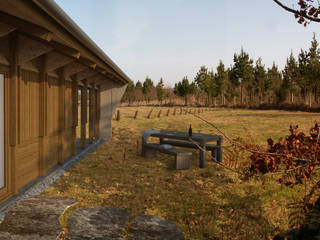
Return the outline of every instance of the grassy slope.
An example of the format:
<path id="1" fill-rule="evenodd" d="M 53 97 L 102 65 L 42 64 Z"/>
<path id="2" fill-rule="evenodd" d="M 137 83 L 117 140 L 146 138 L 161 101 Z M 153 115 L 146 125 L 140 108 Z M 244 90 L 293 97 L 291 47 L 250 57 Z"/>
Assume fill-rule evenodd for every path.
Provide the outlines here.
<path id="1" fill-rule="evenodd" d="M 190 115 L 179 115 L 180 110 L 173 116 L 157 118 L 158 109 L 154 109 L 153 119 L 145 119 L 151 108 L 139 107 L 138 120 L 132 119 L 137 108 L 121 108 L 121 122 L 113 121 L 113 138 L 104 144 L 74 167 L 47 190 L 45 194 L 58 195 L 75 198 L 84 206 L 100 205 L 111 206 L 127 209 L 131 214 L 131 220 L 140 213 L 160 215 L 176 223 L 184 233 L 187 239 L 269 239 L 275 232 L 286 229 L 288 225 L 286 205 L 292 198 L 296 199 L 304 195 L 304 189 L 281 188 L 273 179 L 267 179 L 263 182 L 254 180 L 243 181 L 233 174 L 209 161 L 206 169 L 198 169 L 198 152 L 193 152 L 191 168 L 185 171 L 177 171 L 173 169 L 173 157 L 161 154 L 155 159 L 145 159 L 140 156 L 141 131 L 150 128 L 187 131 L 190 123 L 194 130 L 209 133 L 218 133 L 214 129 Z M 265 144 L 268 137 L 275 139 L 288 134 L 288 128 L 290 124 L 298 124 L 302 130 L 308 130 L 315 120 L 319 120 L 319 115 L 315 114 L 297 112 L 234 110 L 225 109 L 202 113 L 201 116 L 213 123 L 232 138 L 241 137 L 246 138 L 245 128 L 257 144 Z M 229 156 L 225 153 L 224 161 L 230 163 Z M 163 108 L 161 113 L 165 116 L 167 108 Z M 225 141 L 224 146 L 230 145 Z"/>

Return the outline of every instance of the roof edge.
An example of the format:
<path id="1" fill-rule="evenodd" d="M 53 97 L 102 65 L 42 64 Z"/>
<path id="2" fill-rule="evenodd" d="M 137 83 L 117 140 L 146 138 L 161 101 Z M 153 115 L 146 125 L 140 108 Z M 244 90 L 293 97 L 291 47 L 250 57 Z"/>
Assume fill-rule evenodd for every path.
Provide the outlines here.
<path id="1" fill-rule="evenodd" d="M 127 83 L 132 80 L 112 61 L 110 57 L 108 57 L 106 53 L 99 47 L 97 45 L 77 24 L 63 11 L 55 1 L 51 0 L 32 0 L 33 4 L 34 3 L 44 11 L 52 18 L 61 26 L 72 35 L 77 39 L 85 46 L 95 55 L 108 65 L 124 79 Z"/>

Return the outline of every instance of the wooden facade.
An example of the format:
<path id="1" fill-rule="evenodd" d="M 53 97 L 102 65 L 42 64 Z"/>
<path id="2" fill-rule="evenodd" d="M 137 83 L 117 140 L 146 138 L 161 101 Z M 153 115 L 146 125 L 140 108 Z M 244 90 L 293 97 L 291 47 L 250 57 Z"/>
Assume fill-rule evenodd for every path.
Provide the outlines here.
<path id="1" fill-rule="evenodd" d="M 100 138 L 108 138 L 110 134 L 112 112 L 119 101 L 126 85 L 129 80 L 121 70 L 78 29 L 74 27 L 74 23 L 64 15 L 55 3 L 49 0 L 38 1 L 34 0 L 0 0 L 0 74 L 4 79 L 4 113 L 4 123 L 2 127 L 4 131 L 4 157 L 3 161 L 4 173 L 0 173 L 4 181 L 4 186 L 0 186 L 0 203 L 17 193 L 24 187 L 41 176 L 45 175 L 55 166 L 76 153 L 76 129 L 80 121 L 81 135 L 81 147 L 85 148 L 87 141 L 92 142 Z M 81 119 L 78 119 L 78 99 L 81 91 Z M 88 126 L 89 134 L 85 133 Z"/>

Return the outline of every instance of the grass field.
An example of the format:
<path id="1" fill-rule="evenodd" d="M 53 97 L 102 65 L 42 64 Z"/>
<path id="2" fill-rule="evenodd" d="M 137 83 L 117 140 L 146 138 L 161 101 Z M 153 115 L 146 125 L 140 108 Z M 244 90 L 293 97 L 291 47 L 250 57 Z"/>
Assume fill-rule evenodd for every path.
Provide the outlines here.
<path id="1" fill-rule="evenodd" d="M 236 174 L 225 169 L 208 160 L 208 166 L 204 169 L 198 169 L 199 159 L 198 151 L 193 151 L 191 166 L 190 170 L 178 171 L 173 169 L 173 156 L 160 154 L 154 159 L 145 159 L 140 156 L 141 146 L 141 131 L 149 128 L 187 131 L 191 123 L 194 132 L 217 133 L 215 129 L 191 115 L 181 115 L 178 108 L 175 116 L 171 113 L 166 117 L 167 108 L 162 108 L 162 117 L 157 117 L 160 108 L 154 108 L 151 119 L 146 118 L 151 108 L 147 107 L 132 108 L 128 107 L 120 108 L 121 117 L 120 121 L 113 120 L 113 137 L 74 167 L 45 192 L 45 194 L 65 196 L 77 199 L 84 206 L 93 206 L 97 205 L 112 206 L 127 209 L 131 214 L 130 221 L 139 214 L 152 214 L 159 215 L 176 223 L 185 235 L 186 239 L 200 240 L 209 239 L 270 239 L 275 233 L 288 229 L 288 203 L 303 197 L 305 191 L 304 187 L 293 188 L 281 187 L 275 179 L 269 178 L 263 180 L 242 180 Z M 213 123 L 232 139 L 241 138 L 248 141 L 248 134 L 256 144 L 266 145 L 266 140 L 271 137 L 275 140 L 288 134 L 289 124 L 298 125 L 306 133 L 316 120 L 320 120 L 319 114 L 296 112 L 217 109 L 204 112 L 200 116 Z M 224 157 L 223 161 L 227 164 L 232 164 L 228 150 L 229 143 L 224 139 Z M 246 154 L 240 159 L 243 164 L 247 163 Z M 138 109 L 138 119 L 133 119 L 134 113 Z"/>

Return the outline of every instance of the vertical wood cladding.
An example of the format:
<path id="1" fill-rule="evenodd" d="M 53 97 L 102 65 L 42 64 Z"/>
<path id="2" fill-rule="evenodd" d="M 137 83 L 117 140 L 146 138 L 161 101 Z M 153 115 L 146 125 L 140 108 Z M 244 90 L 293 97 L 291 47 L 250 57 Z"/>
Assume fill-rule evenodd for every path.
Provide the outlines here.
<path id="1" fill-rule="evenodd" d="M 53 136 L 58 134 L 59 128 L 59 79 L 55 78 L 49 76 L 48 79 L 47 100 L 47 132 L 48 136 Z"/>
<path id="2" fill-rule="evenodd" d="M 40 176 L 44 175 L 52 168 L 59 163 L 59 157 L 63 160 L 75 154 L 76 144 L 76 129 L 79 118 L 78 113 L 78 86 L 76 81 L 61 81 L 61 78 L 50 76 L 45 71 L 37 73 L 33 71 L 22 69 L 18 66 L 16 76 L 16 90 L 12 89 L 10 74 L 10 69 L 0 65 L 0 71 L 4 73 L 7 80 L 6 90 L 6 140 L 7 144 L 6 153 L 6 162 L 7 166 L 6 181 L 7 187 L 0 190 L 0 202 L 17 193 L 17 191 Z M 87 90 L 85 85 L 83 102 L 85 107 L 82 112 L 83 118 L 81 124 L 84 127 L 89 124 L 88 118 L 95 129 L 90 129 L 95 133 L 95 138 L 99 138 L 100 100 L 100 90 L 91 89 L 90 98 L 91 111 L 87 111 Z M 10 113 L 14 107 L 17 111 L 15 116 L 17 128 L 13 131 L 8 126 L 11 120 L 12 115 Z M 13 97 L 11 93 L 16 92 L 16 107 L 11 106 Z M 14 134 L 14 141 L 9 137 Z M 65 97 L 62 104 L 61 97 Z M 61 105 L 64 104 L 63 111 Z M 17 145 L 12 145 L 15 141 Z M 88 117 L 89 112 L 92 114 Z"/>
<path id="3" fill-rule="evenodd" d="M 18 190 L 19 189 L 39 176 L 39 106 L 38 102 L 39 96 L 39 75 L 33 72 L 21 70 L 21 73 L 18 86 L 19 86 L 19 92 L 18 96 L 19 100 L 18 109 L 18 136 L 19 142 L 16 148 L 16 174 L 17 178 L 16 182 Z"/>
<path id="4" fill-rule="evenodd" d="M 4 130 L 5 138 L 4 151 L 5 149 L 4 155 L 4 159 L 5 167 L 4 172 L 5 178 L 4 187 L 0 189 L 0 202 L 4 201 L 9 198 L 12 194 L 14 190 L 13 186 L 15 185 L 15 182 L 13 182 L 14 172 L 13 166 L 13 162 L 12 160 L 14 156 L 15 155 L 10 153 L 14 151 L 14 147 L 11 146 L 9 140 L 9 136 L 8 138 L 10 131 L 9 124 L 10 116 L 9 111 L 10 113 L 10 98 L 9 91 L 10 93 L 9 72 L 9 68 L 4 66 L 0 65 L 0 74 L 4 75 L 4 110 Z"/>
<path id="5" fill-rule="evenodd" d="M 73 102 L 72 95 L 72 82 L 68 81 L 66 81 L 65 96 L 65 128 L 68 129 L 72 128 L 73 126 L 73 109 L 72 100 Z"/>
<path id="6" fill-rule="evenodd" d="M 59 156 L 62 150 L 62 146 L 59 143 L 59 132 L 60 128 L 59 121 L 60 116 L 59 115 L 60 111 L 59 110 L 59 79 L 48 76 L 48 80 L 47 97 L 46 101 L 47 107 L 47 113 L 46 111 L 47 117 L 47 134 L 44 139 L 44 164 L 43 164 L 45 172 L 49 170 L 57 164 L 59 160 Z"/>
<path id="7" fill-rule="evenodd" d="M 68 81 L 66 81 L 65 92 L 65 127 L 64 132 L 65 130 L 64 137 L 64 138 L 63 158 L 67 158 L 73 154 L 73 150 L 75 146 L 75 140 L 76 140 L 74 135 L 75 127 L 73 123 L 74 119 L 73 114 L 73 105 L 72 86 L 72 82 Z"/>
<path id="8" fill-rule="evenodd" d="M 61 87 L 61 81 L 57 78 L 49 76 L 47 78 L 46 100 L 44 104 L 46 105 L 44 124 L 46 133 L 43 139 L 43 161 L 40 165 L 40 133 L 39 129 L 40 109 L 39 101 L 40 87 L 40 78 L 39 74 L 31 71 L 21 70 L 18 86 L 18 144 L 16 147 L 16 165 L 17 187 L 18 189 L 24 186 L 41 175 L 40 168 L 42 165 L 45 173 L 58 164 L 60 153 L 63 159 L 71 156 L 74 153 L 75 141 L 74 131 L 75 127 L 73 123 L 74 119 L 73 114 L 72 82 L 65 81 L 65 106 L 64 113 L 60 112 L 59 90 Z M 59 139 L 59 134 L 64 130 L 63 139 L 64 137 L 63 145 Z M 64 114 L 64 126 L 61 124 L 62 114 Z"/>
<path id="9" fill-rule="evenodd" d="M 39 77 L 37 73 L 21 70 L 21 78 L 19 82 L 19 93 L 20 91 L 19 97 L 20 101 L 19 102 L 19 115 L 20 113 L 19 122 L 19 133 L 20 145 L 32 141 L 37 140 L 39 136 L 39 106 L 38 102 L 39 98 Z"/>

